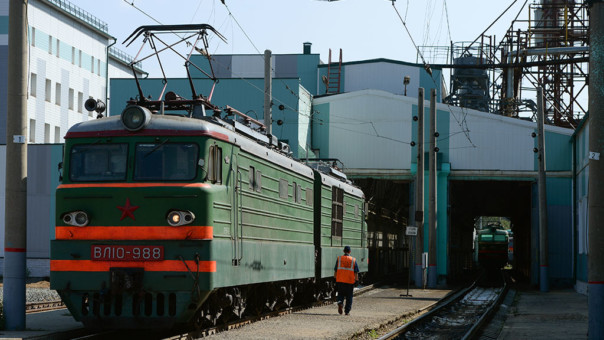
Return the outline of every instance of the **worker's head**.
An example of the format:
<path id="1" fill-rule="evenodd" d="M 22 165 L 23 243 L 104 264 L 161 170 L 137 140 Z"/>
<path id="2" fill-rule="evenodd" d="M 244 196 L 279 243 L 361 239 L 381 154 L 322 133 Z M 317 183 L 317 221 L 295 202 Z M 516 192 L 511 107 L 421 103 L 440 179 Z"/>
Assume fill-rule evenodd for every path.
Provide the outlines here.
<path id="1" fill-rule="evenodd" d="M 350 246 L 345 246 L 343 252 L 344 250 L 344 253 L 348 254 L 352 251 L 351 250 Z"/>

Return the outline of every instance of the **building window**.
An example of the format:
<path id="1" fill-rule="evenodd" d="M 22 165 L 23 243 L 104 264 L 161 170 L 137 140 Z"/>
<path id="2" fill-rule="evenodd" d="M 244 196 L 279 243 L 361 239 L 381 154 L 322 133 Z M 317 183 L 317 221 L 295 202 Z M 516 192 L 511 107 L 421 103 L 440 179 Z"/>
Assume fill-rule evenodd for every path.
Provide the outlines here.
<path id="1" fill-rule="evenodd" d="M 61 139 L 60 128 L 59 126 L 55 126 L 54 131 L 54 142 L 57 143 L 61 143 Z"/>
<path id="2" fill-rule="evenodd" d="M 30 94 L 32 97 L 36 97 L 37 95 L 37 74 L 33 73 L 31 73 L 30 82 Z"/>
<path id="3" fill-rule="evenodd" d="M 343 219 L 343 190 L 339 188 L 333 187 L 332 190 L 332 236 L 337 236 L 342 237 Z"/>
<path id="4" fill-rule="evenodd" d="M 393 249 L 397 247 L 398 234 L 393 234 L 389 233 L 387 234 L 388 248 Z"/>
<path id="5" fill-rule="evenodd" d="M 44 135 L 44 143 L 50 143 L 50 124 L 46 123 L 45 122 L 44 128 L 45 126 Z"/>
<path id="6" fill-rule="evenodd" d="M 35 27 L 32 27 L 31 32 L 31 46 L 35 46 L 36 31 Z"/>
<path id="7" fill-rule="evenodd" d="M 78 50 L 78 66 L 81 67 L 82 67 L 82 51 L 80 50 Z"/>
<path id="8" fill-rule="evenodd" d="M 91 73 L 94 73 L 94 65 L 95 67 L 94 62 L 94 56 L 91 56 Z"/>
<path id="9" fill-rule="evenodd" d="M 75 47 L 72 47 L 71 61 L 74 66 L 75 64 L 76 56 L 75 51 Z"/>
<path id="10" fill-rule="evenodd" d="M 30 119 L 29 122 L 29 141 L 30 143 L 34 143 L 35 141 L 35 121 L 34 119 Z"/>
<path id="11" fill-rule="evenodd" d="M 51 54 L 52 54 L 52 44 L 53 40 L 51 35 L 49 35 L 48 42 L 48 53 Z"/>
<path id="12" fill-rule="evenodd" d="M 55 104 L 57 105 L 61 105 L 61 94 L 62 96 L 61 89 L 61 85 L 60 83 L 56 83 L 55 88 Z"/>
<path id="13" fill-rule="evenodd" d="M 60 57 L 60 41 L 57 37 L 56 42 L 56 57 Z"/>
<path id="14" fill-rule="evenodd" d="M 52 83 L 50 79 L 46 79 L 45 92 L 45 99 L 47 102 L 51 102 L 51 83 Z"/>
<path id="15" fill-rule="evenodd" d="M 82 92 L 78 92 L 78 96 L 77 101 L 78 99 L 77 105 L 77 109 L 79 113 L 82 113 L 83 111 L 83 94 Z"/>
<path id="16" fill-rule="evenodd" d="M 279 194 L 280 198 L 287 199 L 288 199 L 288 181 L 284 179 L 280 179 L 279 182 Z"/>
<path id="17" fill-rule="evenodd" d="M 69 90 L 68 107 L 71 110 L 75 109 L 74 108 L 74 89 L 70 88 Z"/>
<path id="18" fill-rule="evenodd" d="M 100 59 L 97 59 L 97 75 L 101 76 L 99 75 L 101 75 L 100 70 L 101 66 L 101 62 Z"/>

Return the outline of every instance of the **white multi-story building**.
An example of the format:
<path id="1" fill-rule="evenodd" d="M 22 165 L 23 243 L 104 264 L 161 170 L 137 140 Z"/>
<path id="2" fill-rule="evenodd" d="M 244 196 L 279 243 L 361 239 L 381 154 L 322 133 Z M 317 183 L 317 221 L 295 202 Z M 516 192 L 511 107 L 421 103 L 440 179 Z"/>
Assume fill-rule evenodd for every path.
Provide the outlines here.
<path id="1" fill-rule="evenodd" d="M 88 112 L 83 105 L 88 98 L 99 99 L 108 104 L 108 79 L 112 77 L 121 78 L 133 77 L 129 64 L 131 57 L 114 48 L 115 39 L 109 33 L 107 24 L 66 0 L 28 0 L 28 38 L 29 50 L 28 71 L 28 142 L 35 145 L 28 146 L 27 240 L 28 276 L 47 276 L 49 272 L 49 241 L 54 233 L 54 192 L 58 182 L 57 164 L 62 160 L 62 149 L 63 137 L 69 128 L 76 123 L 96 118 L 97 112 Z M 5 162 L 6 149 L 7 89 L 7 60 L 10 52 L 8 42 L 9 0 L 0 0 L 0 244 L 4 244 Z M 3 266 L 4 247 L 0 247 L 0 267 Z M 139 68 L 135 68 L 139 76 L 145 73 Z"/>
<path id="2" fill-rule="evenodd" d="M 29 76 L 28 93 L 29 143 L 62 143 L 62 138 L 69 127 L 76 123 L 96 118 L 96 113 L 85 111 L 84 102 L 89 98 L 99 99 L 107 103 L 109 76 L 124 77 L 132 76 L 125 67 L 129 57 L 110 47 L 116 41 L 109 33 L 108 24 L 65 0 L 30 0 L 28 7 Z M 0 71 L 0 99 L 5 99 L 7 82 L 6 73 L 8 51 L 8 0 L 0 0 Z M 6 106 L 0 106 L 0 145 L 6 142 Z"/>

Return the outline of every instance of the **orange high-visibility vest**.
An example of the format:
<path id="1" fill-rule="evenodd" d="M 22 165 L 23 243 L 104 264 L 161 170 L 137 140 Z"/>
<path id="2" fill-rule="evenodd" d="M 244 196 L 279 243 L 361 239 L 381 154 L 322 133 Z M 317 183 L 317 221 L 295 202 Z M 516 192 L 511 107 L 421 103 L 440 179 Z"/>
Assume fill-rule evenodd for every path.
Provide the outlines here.
<path id="1" fill-rule="evenodd" d="M 355 283 L 355 273 L 354 271 L 356 260 L 354 257 L 348 256 L 338 256 L 338 262 L 336 274 L 336 282 L 339 282 L 353 284 Z"/>

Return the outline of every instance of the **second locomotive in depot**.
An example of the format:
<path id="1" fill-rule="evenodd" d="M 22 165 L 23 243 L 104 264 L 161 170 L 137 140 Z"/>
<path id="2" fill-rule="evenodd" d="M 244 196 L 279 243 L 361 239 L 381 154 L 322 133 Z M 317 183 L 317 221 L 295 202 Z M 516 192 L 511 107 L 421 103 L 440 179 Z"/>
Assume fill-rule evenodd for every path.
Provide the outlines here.
<path id="1" fill-rule="evenodd" d="M 55 238 L 51 243 L 51 289 L 56 289 L 74 317 L 90 328 L 167 328 L 182 324 L 211 324 L 289 305 L 297 302 L 333 298 L 333 263 L 346 244 L 350 246 L 362 273 L 367 271 L 366 225 L 364 221 L 364 194 L 338 172 L 324 173 L 291 158 L 286 145 L 237 121 L 220 116 L 218 109 L 201 96 L 186 100 L 170 93 L 156 101 L 146 100 L 132 101 L 119 115 L 76 124 L 66 133 L 62 181 L 56 192 L 56 219 Z M 169 111 L 183 108 L 185 115 L 169 115 Z M 211 26 L 203 25 L 202 35 Z"/>
<path id="2" fill-rule="evenodd" d="M 509 231 L 502 227 L 500 223 L 488 223 L 487 226 L 481 229 L 477 229 L 475 241 L 476 245 L 477 257 L 479 265 L 486 268 L 499 269 L 505 266 L 508 262 Z"/>

